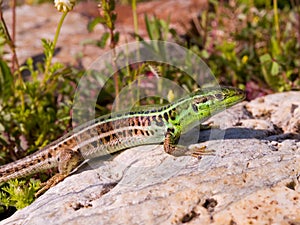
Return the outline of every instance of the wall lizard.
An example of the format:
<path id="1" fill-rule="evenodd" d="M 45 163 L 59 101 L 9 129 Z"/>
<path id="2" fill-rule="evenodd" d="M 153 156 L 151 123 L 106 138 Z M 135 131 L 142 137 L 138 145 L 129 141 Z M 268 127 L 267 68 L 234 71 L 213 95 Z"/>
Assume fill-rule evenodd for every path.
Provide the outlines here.
<path id="1" fill-rule="evenodd" d="M 165 152 L 175 156 L 180 148 L 175 146 L 181 134 L 200 124 L 215 114 L 243 100 L 245 95 L 242 90 L 230 87 L 222 87 L 220 88 L 209 88 L 195 91 L 188 96 L 167 105 L 151 110 L 147 109 L 134 112 L 124 112 L 119 114 L 103 116 L 80 126 L 71 132 L 61 138 L 38 151 L 24 158 L 0 167 L 0 184 L 12 179 L 24 177 L 40 172 L 47 169 L 58 168 L 59 173 L 50 178 L 38 192 L 38 195 L 58 183 L 66 177 L 81 163 L 85 160 L 110 154 L 135 146 L 151 144 L 163 143 Z"/>

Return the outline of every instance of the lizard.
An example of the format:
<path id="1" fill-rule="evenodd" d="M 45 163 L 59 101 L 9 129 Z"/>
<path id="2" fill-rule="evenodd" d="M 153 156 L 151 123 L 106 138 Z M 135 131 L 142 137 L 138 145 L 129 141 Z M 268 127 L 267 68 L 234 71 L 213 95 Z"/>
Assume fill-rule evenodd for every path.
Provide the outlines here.
<path id="1" fill-rule="evenodd" d="M 208 88 L 196 90 L 187 96 L 166 105 L 152 109 L 143 109 L 102 116 L 77 127 L 71 132 L 34 153 L 23 158 L 0 167 L 0 184 L 7 182 L 8 180 L 25 177 L 49 169 L 58 168 L 58 173 L 51 177 L 35 195 L 39 195 L 65 178 L 81 164 L 85 160 L 103 156 L 121 151 L 136 146 L 163 143 L 164 151 L 169 154 L 176 156 L 182 155 L 182 148 L 189 149 L 185 146 L 176 146 L 177 142 L 181 134 L 202 123 L 217 113 L 242 101 L 245 97 L 244 91 L 231 87 L 222 87 L 218 88 Z M 203 153 L 201 150 L 190 155 L 198 157 Z"/>

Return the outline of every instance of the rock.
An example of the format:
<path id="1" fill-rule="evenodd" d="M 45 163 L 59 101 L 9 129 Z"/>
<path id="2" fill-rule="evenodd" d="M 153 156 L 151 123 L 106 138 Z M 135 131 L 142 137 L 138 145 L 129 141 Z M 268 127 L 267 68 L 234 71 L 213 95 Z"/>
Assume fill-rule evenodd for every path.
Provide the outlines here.
<path id="1" fill-rule="evenodd" d="M 204 146 L 208 149 L 215 150 L 215 154 L 204 156 L 199 160 L 189 156 L 175 157 L 165 154 L 161 145 L 137 147 L 124 151 L 111 160 L 93 160 L 87 165 L 48 191 L 29 206 L 16 212 L 13 216 L 1 222 L 0 224 L 95 224 L 162 224 L 300 224 L 300 187 L 299 183 L 300 163 L 300 146 L 299 133 L 292 133 L 294 128 L 293 124 L 299 124 L 300 118 L 296 112 L 300 104 L 300 92 L 288 92 L 266 96 L 248 103 L 244 102 L 228 110 L 213 117 L 210 122 L 221 127 L 206 131 L 201 131 L 199 136 L 204 142 L 192 146 Z"/>
<path id="2" fill-rule="evenodd" d="M 287 93 L 281 93 L 274 95 L 269 95 L 264 98 L 259 98 L 246 105 L 246 107 L 249 113 L 254 117 L 258 117 L 272 122 L 276 126 L 282 129 L 283 132 L 288 133 L 288 132 L 295 133 L 300 131 L 299 117 L 300 115 L 300 105 L 299 92 L 289 92 Z"/>

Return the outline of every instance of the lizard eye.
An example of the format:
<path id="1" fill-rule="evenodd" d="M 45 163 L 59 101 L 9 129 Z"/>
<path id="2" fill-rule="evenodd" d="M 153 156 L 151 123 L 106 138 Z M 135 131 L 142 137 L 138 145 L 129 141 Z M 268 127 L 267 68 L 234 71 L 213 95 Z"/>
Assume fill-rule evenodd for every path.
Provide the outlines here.
<path id="1" fill-rule="evenodd" d="M 194 104 L 199 104 L 204 103 L 208 101 L 208 98 L 206 97 L 202 97 L 194 99 Z"/>
<path id="2" fill-rule="evenodd" d="M 219 100 L 223 100 L 224 99 L 224 95 L 220 93 L 218 94 L 216 94 L 215 97 Z"/>

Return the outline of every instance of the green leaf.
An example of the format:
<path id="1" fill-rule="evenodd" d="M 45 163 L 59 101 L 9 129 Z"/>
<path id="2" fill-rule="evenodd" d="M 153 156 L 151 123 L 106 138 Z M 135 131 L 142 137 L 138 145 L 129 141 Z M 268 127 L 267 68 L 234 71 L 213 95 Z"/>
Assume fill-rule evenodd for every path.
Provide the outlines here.
<path id="1" fill-rule="evenodd" d="M 117 14 L 115 13 L 114 12 L 111 16 L 111 19 L 113 23 L 115 22 L 117 18 Z"/>
<path id="2" fill-rule="evenodd" d="M 169 31 L 172 35 L 172 36 L 176 36 L 177 34 L 176 30 L 174 28 L 170 28 Z"/>
<path id="3" fill-rule="evenodd" d="M 5 61 L 0 60 L 0 96 L 4 102 L 6 100 L 13 94 L 13 77 L 7 64 Z"/>
<path id="4" fill-rule="evenodd" d="M 153 35 L 151 25 L 149 20 L 147 14 L 145 14 L 144 18 L 146 26 L 147 32 L 149 36 L 150 40 L 153 40 Z"/>
<path id="5" fill-rule="evenodd" d="M 115 2 L 116 1 L 112 0 L 108 2 L 109 6 L 109 10 L 112 11 L 115 9 Z"/>
<path id="6" fill-rule="evenodd" d="M 209 57 L 209 53 L 204 49 L 205 50 L 202 50 L 200 55 L 202 55 L 200 56 L 206 59 L 210 58 Z"/>
<path id="7" fill-rule="evenodd" d="M 108 32 L 105 32 L 102 36 L 99 42 L 97 42 L 97 46 L 101 48 L 104 48 L 106 45 L 108 39 L 110 35 Z"/>
<path id="8" fill-rule="evenodd" d="M 104 19 L 100 17 L 97 17 L 95 18 L 88 23 L 87 28 L 89 32 L 95 31 L 94 30 L 97 24 L 98 25 L 100 23 L 104 23 Z"/>
<path id="9" fill-rule="evenodd" d="M 117 43 L 119 42 L 119 38 L 120 34 L 119 32 L 116 32 L 114 36 L 114 42 Z"/>
<path id="10" fill-rule="evenodd" d="M 45 51 L 45 52 L 50 51 L 52 51 L 53 46 L 53 42 L 49 40 L 42 38 L 44 39 L 41 39 L 43 47 Z"/>
<path id="11" fill-rule="evenodd" d="M 281 55 L 281 50 L 279 44 L 279 43 L 274 35 L 273 37 L 272 35 L 271 40 L 271 48 L 272 46 L 271 50 L 273 57 L 278 56 L 276 55 Z"/>
<path id="12" fill-rule="evenodd" d="M 272 59 L 270 55 L 270 54 L 267 53 L 259 57 L 261 63 L 265 63 L 271 61 Z"/>
<path id="13" fill-rule="evenodd" d="M 272 62 L 271 71 L 272 76 L 273 75 L 277 75 L 279 72 L 279 67 L 280 67 L 278 63 L 274 61 Z"/>

